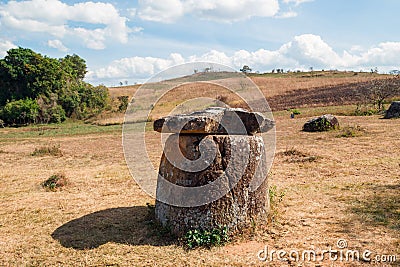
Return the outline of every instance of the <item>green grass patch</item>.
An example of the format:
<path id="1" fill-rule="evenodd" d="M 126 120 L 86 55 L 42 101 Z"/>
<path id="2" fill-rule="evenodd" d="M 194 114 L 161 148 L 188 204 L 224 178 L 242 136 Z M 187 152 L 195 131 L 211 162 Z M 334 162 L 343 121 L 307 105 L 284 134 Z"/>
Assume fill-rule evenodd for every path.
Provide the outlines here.
<path id="1" fill-rule="evenodd" d="M 270 211 L 268 215 L 268 221 L 271 222 L 276 222 L 278 217 L 279 217 L 279 211 L 280 203 L 282 202 L 285 195 L 285 192 L 281 190 L 279 190 L 275 185 L 269 187 L 269 193 L 270 207 Z"/>
<path id="2" fill-rule="evenodd" d="M 56 191 L 61 188 L 67 185 L 68 183 L 68 181 L 65 175 L 66 174 L 60 173 L 59 174 L 55 174 L 51 176 L 40 185 L 47 190 L 52 191 Z"/>
<path id="3" fill-rule="evenodd" d="M 339 130 L 339 134 L 335 137 L 341 138 L 345 138 L 362 136 L 366 132 L 365 129 L 358 125 L 354 126 L 347 126 L 341 127 Z"/>
<path id="4" fill-rule="evenodd" d="M 122 125 L 99 126 L 99 125 L 86 124 L 80 121 L 69 121 L 64 123 L 58 124 L 34 125 L 24 127 L 12 128 L 14 127 L 0 128 L 0 141 L 28 138 L 52 137 L 63 136 L 84 135 L 88 134 L 122 132 Z"/>

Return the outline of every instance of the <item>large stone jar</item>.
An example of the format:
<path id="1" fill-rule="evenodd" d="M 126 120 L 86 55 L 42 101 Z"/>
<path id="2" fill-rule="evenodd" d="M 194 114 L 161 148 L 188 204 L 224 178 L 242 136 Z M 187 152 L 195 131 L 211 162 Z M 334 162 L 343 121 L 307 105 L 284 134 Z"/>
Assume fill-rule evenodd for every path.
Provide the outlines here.
<path id="1" fill-rule="evenodd" d="M 210 108 L 203 111 L 184 115 L 179 115 L 163 118 L 154 122 L 155 131 L 173 133 L 166 139 L 159 169 L 159 177 L 157 185 L 156 218 L 163 226 L 169 227 L 174 234 L 181 236 L 191 229 L 205 229 L 210 230 L 217 227 L 227 227 L 230 234 L 249 226 L 254 220 L 263 220 L 269 213 L 269 203 L 268 186 L 265 159 L 265 149 L 263 139 L 260 134 L 273 128 L 274 122 L 266 118 L 262 114 L 247 112 L 241 109 Z"/>

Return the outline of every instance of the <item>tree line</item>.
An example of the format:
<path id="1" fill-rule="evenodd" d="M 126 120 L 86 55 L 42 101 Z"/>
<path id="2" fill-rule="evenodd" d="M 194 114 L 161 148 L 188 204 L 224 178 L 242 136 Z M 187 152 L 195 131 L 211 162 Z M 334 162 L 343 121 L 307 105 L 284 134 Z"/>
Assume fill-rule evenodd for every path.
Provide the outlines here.
<path id="1" fill-rule="evenodd" d="M 9 50 L 4 58 L 0 60 L 0 123 L 7 125 L 24 125 L 32 123 L 59 123 L 64 121 L 67 117 L 79 119 L 84 119 L 97 114 L 106 108 L 109 104 L 109 95 L 108 88 L 102 85 L 96 87 L 83 81 L 87 70 L 86 64 L 85 60 L 75 54 L 66 56 L 58 59 L 44 56 L 30 49 L 18 47 Z"/>

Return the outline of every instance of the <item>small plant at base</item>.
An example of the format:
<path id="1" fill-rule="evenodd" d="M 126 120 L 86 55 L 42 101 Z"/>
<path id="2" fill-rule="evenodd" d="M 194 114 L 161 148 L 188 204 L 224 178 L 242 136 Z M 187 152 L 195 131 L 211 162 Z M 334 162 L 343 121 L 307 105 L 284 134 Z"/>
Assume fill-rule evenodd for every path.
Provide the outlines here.
<path id="1" fill-rule="evenodd" d="M 66 177 L 65 174 L 57 174 L 50 176 L 48 179 L 41 184 L 43 188 L 47 189 L 51 191 L 55 191 L 59 188 L 64 187 L 68 182 Z"/>
<path id="2" fill-rule="evenodd" d="M 189 230 L 184 237 L 184 240 L 188 248 L 191 249 L 198 247 L 205 247 L 209 248 L 213 246 L 219 246 L 225 244 L 229 240 L 227 228 L 226 226 L 222 227 L 220 226 L 211 230 L 205 230 L 197 229 Z"/>
<path id="3" fill-rule="evenodd" d="M 269 188 L 269 192 L 270 202 L 271 206 L 272 206 L 283 201 L 283 197 L 285 196 L 285 192 L 283 191 L 278 191 L 277 187 L 274 185 Z"/>
<path id="4" fill-rule="evenodd" d="M 268 216 L 269 221 L 272 222 L 276 221 L 276 217 L 277 218 L 279 213 L 278 210 L 278 204 L 282 202 L 285 195 L 285 192 L 283 191 L 279 191 L 275 185 L 270 187 L 269 188 L 270 209 L 270 212 Z"/>

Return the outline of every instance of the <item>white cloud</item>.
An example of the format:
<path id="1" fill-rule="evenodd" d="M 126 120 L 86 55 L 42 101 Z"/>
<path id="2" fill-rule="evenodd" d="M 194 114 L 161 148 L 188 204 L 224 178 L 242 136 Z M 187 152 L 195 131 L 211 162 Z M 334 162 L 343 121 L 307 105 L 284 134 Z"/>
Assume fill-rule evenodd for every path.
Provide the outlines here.
<path id="1" fill-rule="evenodd" d="M 227 65 L 238 70 L 245 64 L 250 66 L 253 70 L 257 70 L 262 72 L 269 71 L 275 68 L 280 68 L 294 70 L 298 69 L 307 70 L 311 67 L 315 69 L 325 69 L 368 70 L 375 67 L 382 71 L 387 71 L 400 68 L 400 42 L 386 42 L 357 53 L 345 51 L 339 54 L 319 36 L 311 34 L 302 34 L 304 35 L 295 36 L 292 41 L 284 44 L 277 50 L 269 50 L 261 49 L 254 51 L 239 50 L 230 55 L 220 51 L 212 50 L 202 55 L 193 55 L 185 58 L 179 54 L 171 54 L 168 58 L 140 57 L 124 58 L 113 62 L 109 66 L 91 71 L 89 79 L 101 83 L 105 80 L 122 79 L 139 79 L 148 78 L 156 73 L 174 65 L 186 62 L 205 61 Z"/>
<path id="2" fill-rule="evenodd" d="M 329 45 L 322 40 L 320 36 L 315 35 L 311 34 L 303 34 L 305 35 L 295 36 L 294 40 L 284 45 L 279 49 L 279 53 L 283 55 L 288 58 L 296 60 L 298 62 L 307 62 L 311 66 L 318 67 L 322 67 L 322 66 L 331 68 L 334 66 L 341 65 L 342 63 L 340 58 L 333 50 Z"/>
<path id="3" fill-rule="evenodd" d="M 73 5 L 68 5 L 58 0 L 31 0 L 27 1 L 10 1 L 4 4 L 0 4 L 0 22 L 2 26 L 11 29 L 30 32 L 41 32 L 48 33 L 58 38 L 70 38 L 78 36 L 89 48 L 98 49 L 103 49 L 106 45 L 106 40 L 108 39 L 114 42 L 127 43 L 128 39 L 128 35 L 131 31 L 126 24 L 127 18 L 120 16 L 118 11 L 111 3 L 89 2 L 77 3 Z M 82 26 L 76 27 L 68 26 L 69 22 L 83 25 L 88 24 L 94 25 L 98 28 L 93 29 L 93 26 L 87 27 Z M 88 38 L 94 38 L 93 42 Z"/>
<path id="4" fill-rule="evenodd" d="M 129 17 L 133 18 L 136 17 L 137 13 L 137 9 L 135 8 L 128 8 L 127 11 L 129 15 Z"/>
<path id="5" fill-rule="evenodd" d="M 212 0 L 204 0 L 200 1 L 194 0 L 168 0 L 164 1 L 150 0 L 139 0 L 138 15 L 141 19 L 160 22 L 170 23 L 175 21 L 186 14 L 191 14 L 202 19 L 225 22 L 231 22 L 245 20 L 254 17 L 271 17 L 277 14 L 279 10 L 279 4 L 278 0 L 222 0 L 218 1 Z"/>
<path id="6" fill-rule="evenodd" d="M 33 19 L 25 18 L 27 19 L 20 19 L 17 17 L 11 16 L 2 12 L 0 8 L 0 22 L 2 26 L 6 26 L 9 29 L 14 29 L 23 31 L 36 32 L 46 32 L 54 36 L 58 37 L 62 37 L 66 34 L 67 30 L 66 25 L 52 25 L 45 22 L 38 21 Z"/>
<path id="7" fill-rule="evenodd" d="M 178 18 L 184 14 L 183 3 L 179 0 L 165 0 L 161 1 L 157 0 L 139 0 L 139 6 L 138 15 L 141 19 L 146 20 L 159 22 L 170 23 L 174 21 Z"/>
<path id="8" fill-rule="evenodd" d="M 152 57 L 138 57 L 124 58 L 117 60 L 113 61 L 110 65 L 104 68 L 99 69 L 90 73 L 88 78 L 103 78 L 107 79 L 112 78 L 127 78 L 135 76 L 141 78 L 145 78 L 155 74 L 165 69 L 174 65 L 181 64 L 185 62 L 184 58 L 180 54 L 174 53 L 169 56 L 170 57 L 165 59 Z"/>
<path id="9" fill-rule="evenodd" d="M 361 53 L 361 56 L 354 56 L 353 58 L 357 61 L 359 65 L 368 65 L 372 66 L 391 67 L 395 66 L 400 67 L 400 42 L 383 42 L 385 43 L 380 43 L 377 47 L 373 47 L 369 49 L 365 52 Z"/>
<path id="10" fill-rule="evenodd" d="M 275 18 L 283 18 L 281 19 L 296 17 L 298 14 L 296 12 L 292 11 L 286 11 L 288 12 L 284 12 L 276 15 Z"/>
<path id="11" fill-rule="evenodd" d="M 363 52 L 364 50 L 364 48 L 362 46 L 358 45 L 355 45 L 351 46 L 350 52 L 355 53 L 359 52 Z"/>
<path id="12" fill-rule="evenodd" d="M 105 48 L 105 38 L 106 40 L 105 30 L 103 29 L 88 30 L 84 28 L 80 27 L 73 29 L 74 35 L 80 37 L 83 41 L 85 43 L 86 47 L 97 50 L 101 50 Z"/>
<path id="13" fill-rule="evenodd" d="M 192 12 L 201 18 L 217 21 L 228 22 L 244 20 L 254 17 L 273 17 L 279 10 L 279 4 L 277 0 L 238 0 L 234 1 L 230 0 L 222 0 L 218 1 L 208 0 L 199 1 L 195 0 L 187 0 L 184 4 L 187 12 Z"/>
<path id="14" fill-rule="evenodd" d="M 56 40 L 49 40 L 47 43 L 48 46 L 56 49 L 62 52 L 67 52 L 69 49 L 66 47 L 64 45 L 60 40 L 54 39 Z"/>
<path id="15" fill-rule="evenodd" d="M 6 52 L 10 49 L 18 47 L 10 41 L 8 40 L 4 40 L 0 39 L 0 57 L 4 57 L 6 54 Z"/>
<path id="16" fill-rule="evenodd" d="M 296 6 L 297 6 L 303 3 L 310 2 L 311 2 L 315 0 L 283 0 L 283 3 L 287 4 L 291 4 L 292 3 Z"/>
<path id="17" fill-rule="evenodd" d="M 213 62 L 225 65 L 232 65 L 232 58 L 228 57 L 225 53 L 214 50 L 211 50 L 211 51 L 200 56 L 195 56 L 197 55 L 191 56 L 189 57 L 187 61 L 192 62 L 200 61 L 207 62 Z"/>

